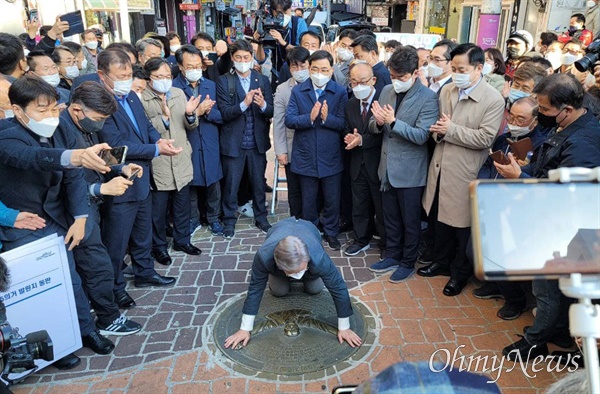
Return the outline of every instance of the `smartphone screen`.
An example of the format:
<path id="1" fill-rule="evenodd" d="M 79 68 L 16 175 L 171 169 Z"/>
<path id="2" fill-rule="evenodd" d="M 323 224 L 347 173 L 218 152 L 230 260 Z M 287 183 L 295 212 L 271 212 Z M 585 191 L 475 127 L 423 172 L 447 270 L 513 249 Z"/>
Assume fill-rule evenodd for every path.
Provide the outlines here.
<path id="1" fill-rule="evenodd" d="M 210 60 L 214 63 L 216 63 L 218 59 L 217 53 L 215 52 L 210 52 L 207 57 L 208 57 L 209 61 Z"/>
<path id="2" fill-rule="evenodd" d="M 133 181 L 136 177 L 137 179 L 137 175 L 140 171 L 140 169 L 136 169 L 127 179 L 130 181 Z"/>
<path id="3" fill-rule="evenodd" d="M 554 278 L 576 272 L 585 274 L 600 273 L 600 184 L 588 182 L 564 183 L 533 180 L 529 182 L 512 181 L 492 182 L 477 181 L 471 184 L 472 213 L 473 222 L 472 235 L 475 258 L 475 270 L 478 277 L 493 280 L 544 278 Z"/>
<path id="4" fill-rule="evenodd" d="M 100 154 L 100 156 L 104 161 L 107 166 L 114 166 L 122 164 L 125 161 L 127 149 L 127 146 L 122 146 L 120 147 L 113 148 L 109 150 L 103 150 Z"/>
<path id="5" fill-rule="evenodd" d="M 30 10 L 29 11 L 29 20 L 32 22 L 38 19 L 38 13 L 37 9 L 32 9 Z"/>

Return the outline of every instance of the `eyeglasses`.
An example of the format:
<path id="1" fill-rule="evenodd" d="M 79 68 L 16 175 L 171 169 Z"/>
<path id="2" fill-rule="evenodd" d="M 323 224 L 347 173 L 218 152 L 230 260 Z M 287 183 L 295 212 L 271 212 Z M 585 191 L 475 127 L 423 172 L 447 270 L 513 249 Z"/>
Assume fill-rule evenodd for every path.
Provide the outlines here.
<path id="1" fill-rule="evenodd" d="M 529 126 L 533 120 L 529 120 L 522 117 L 516 117 L 509 113 L 507 117 L 508 124 L 509 123 L 514 124 L 518 126 Z"/>
<path id="2" fill-rule="evenodd" d="M 188 66 L 183 69 L 186 71 L 194 71 L 192 70 L 202 71 L 202 66 L 198 65 L 199 66 Z"/>
<path id="3" fill-rule="evenodd" d="M 171 76 L 171 75 L 150 75 L 150 79 L 155 80 L 164 80 L 173 78 Z"/>
<path id="4" fill-rule="evenodd" d="M 349 86 L 353 88 L 359 85 L 365 85 L 372 80 L 372 77 L 366 80 L 360 81 L 351 81 Z"/>
<path id="5" fill-rule="evenodd" d="M 48 66 L 37 69 L 39 71 L 41 71 L 45 73 L 51 72 L 54 73 L 58 72 L 58 67 L 55 65 L 51 65 L 53 66 Z"/>
<path id="6" fill-rule="evenodd" d="M 60 63 L 67 66 L 72 66 L 77 64 L 77 60 L 75 59 L 71 59 L 73 60 L 65 61 L 61 61 Z"/>
<path id="7" fill-rule="evenodd" d="M 451 59 L 435 57 L 433 58 L 429 56 L 427 59 L 428 62 L 440 63 L 441 62 L 449 62 L 450 60 Z"/>

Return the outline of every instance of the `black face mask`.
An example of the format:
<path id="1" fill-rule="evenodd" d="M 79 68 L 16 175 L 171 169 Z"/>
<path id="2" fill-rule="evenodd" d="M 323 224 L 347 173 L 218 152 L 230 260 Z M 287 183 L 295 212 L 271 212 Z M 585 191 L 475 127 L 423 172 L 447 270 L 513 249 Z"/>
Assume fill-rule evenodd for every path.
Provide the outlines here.
<path id="1" fill-rule="evenodd" d="M 561 110 L 557 115 L 553 116 L 548 116 L 541 113 L 542 112 L 538 113 L 537 118 L 539 124 L 544 127 L 550 128 L 554 128 L 558 126 L 557 118 L 563 110 Z"/>
<path id="2" fill-rule="evenodd" d="M 95 121 L 87 117 L 82 118 L 84 119 L 79 120 L 79 124 L 82 129 L 87 133 L 93 134 L 101 131 L 104 125 L 105 121 L 105 119 L 97 121 Z"/>

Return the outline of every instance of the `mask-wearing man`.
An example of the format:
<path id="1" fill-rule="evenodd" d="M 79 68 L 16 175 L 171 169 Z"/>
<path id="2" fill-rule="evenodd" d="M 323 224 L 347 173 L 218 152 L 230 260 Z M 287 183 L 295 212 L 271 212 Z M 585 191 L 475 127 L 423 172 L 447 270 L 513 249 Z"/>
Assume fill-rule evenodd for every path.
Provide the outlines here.
<path id="1" fill-rule="evenodd" d="M 587 9 L 585 13 L 586 29 L 591 32 L 593 37 L 596 37 L 600 29 L 600 14 L 598 4 L 598 0 L 587 0 L 586 5 Z"/>
<path id="2" fill-rule="evenodd" d="M 29 68 L 29 72 L 41 78 L 55 88 L 59 96 L 58 104 L 68 104 L 70 100 L 70 90 L 60 87 L 61 77 L 60 79 L 59 68 L 51 58 L 45 52 L 37 50 L 31 51 L 27 59 Z"/>
<path id="3" fill-rule="evenodd" d="M 208 34 L 203 32 L 199 32 L 190 41 L 191 45 L 195 46 L 201 52 L 203 67 L 203 76 L 208 79 L 216 83 L 218 77 L 229 72 L 233 66 L 231 59 L 230 53 L 225 42 L 221 40 L 215 42 L 214 38 Z M 212 61 L 217 58 L 216 62 Z"/>
<path id="4" fill-rule="evenodd" d="M 383 272 L 394 269 L 389 281 L 393 283 L 402 282 L 414 273 L 420 239 L 420 218 L 421 198 L 426 183 L 428 156 L 427 142 L 430 134 L 429 130 L 438 118 L 438 95 L 422 84 L 419 75 L 417 50 L 409 47 L 404 47 L 395 51 L 388 63 L 392 84 L 385 87 L 377 102 L 373 103 L 373 115 L 369 122 L 369 132 L 383 135 L 383 143 L 380 154 L 381 158 L 378 171 L 378 179 L 381 179 L 381 199 L 384 207 L 383 216 L 385 227 L 386 252 L 385 258 L 368 268 L 374 272 Z"/>
<path id="5" fill-rule="evenodd" d="M 52 59 L 58 67 L 60 76 L 60 82 L 58 86 L 69 91 L 73 85 L 73 80 L 79 76 L 79 68 L 78 68 L 76 55 L 66 46 L 58 46 L 53 50 L 51 57 Z"/>
<path id="6" fill-rule="evenodd" d="M 199 208 L 200 188 L 206 188 L 206 205 L 207 219 L 211 232 L 215 235 L 223 235 L 224 229 L 219 217 L 221 210 L 221 180 L 223 176 L 219 151 L 219 128 L 223 121 L 221 113 L 216 103 L 216 86 L 214 82 L 202 76 L 202 57 L 200 51 L 192 45 L 183 45 L 177 53 L 176 58 L 180 73 L 173 81 L 173 86 L 183 90 L 187 99 L 194 97 L 201 97 L 201 102 L 196 112 L 199 120 L 199 127 L 195 130 L 188 133 L 188 139 L 192 147 L 193 178 L 191 184 L 191 214 L 190 227 L 194 229 L 198 227 L 200 218 Z"/>
<path id="7" fill-rule="evenodd" d="M 450 278 L 442 293 L 447 296 L 455 296 L 461 292 L 472 273 L 472 265 L 466 257 L 467 244 L 470 236 L 470 226 L 469 183 L 474 180 L 479 169 L 486 159 L 498 131 L 504 112 L 504 100 L 497 90 L 482 80 L 482 71 L 485 58 L 483 50 L 474 44 L 460 44 L 451 53 L 453 76 L 453 82 L 440 91 L 440 119 L 429 128 L 436 143 L 428 175 L 423 205 L 435 226 L 434 239 L 433 263 L 417 270 L 419 275 L 429 277 L 450 274 Z"/>
<path id="8" fill-rule="evenodd" d="M 537 84 L 547 77 L 547 72 L 543 67 L 537 64 L 529 62 L 525 62 L 515 71 L 508 98 L 508 103 L 513 103 L 517 100 L 524 97 L 529 97 Z"/>
<path id="9" fill-rule="evenodd" d="M 525 30 L 518 30 L 509 35 L 507 42 L 506 76 L 512 77 L 518 65 L 518 59 L 523 56 L 534 48 L 534 43 L 533 36 Z"/>
<path id="10" fill-rule="evenodd" d="M 341 146 L 341 133 L 345 127 L 344 110 L 348 97 L 346 89 L 332 80 L 333 66 L 333 57 L 327 51 L 317 51 L 309 58 L 310 68 L 310 79 L 293 89 L 285 118 L 285 124 L 288 128 L 296 130 L 291 162 L 291 170 L 299 175 L 302 194 L 302 216 L 317 226 L 319 219 L 319 211 L 314 202 L 318 198 L 319 188 L 323 189 L 324 205 L 322 220 L 324 228 L 324 239 L 332 249 L 339 250 L 342 244 L 338 241 L 341 186 L 343 164 Z"/>
<path id="11" fill-rule="evenodd" d="M 11 83 L 16 79 L 24 75 L 28 71 L 28 67 L 21 41 L 16 36 L 6 33 L 0 33 L 0 74 L 4 75 Z"/>
<path id="12" fill-rule="evenodd" d="M 439 94 L 441 88 L 452 81 L 452 67 L 450 57 L 451 52 L 456 48 L 457 44 L 451 40 L 445 39 L 436 43 L 430 53 L 428 60 L 427 73 L 429 80 L 429 88 Z"/>
<path id="13" fill-rule="evenodd" d="M 164 52 L 163 51 L 163 45 L 161 41 L 157 39 L 151 38 L 145 38 L 137 41 L 136 44 L 136 49 L 138 53 L 138 60 L 139 64 L 143 67 L 146 61 L 151 58 L 158 57 L 162 57 Z"/>
<path id="14" fill-rule="evenodd" d="M 265 187 L 264 174 L 266 166 L 266 152 L 270 147 L 269 131 L 270 127 L 270 120 L 273 115 L 273 98 L 269 79 L 253 69 L 253 48 L 247 40 L 237 40 L 230 47 L 231 57 L 234 63 L 235 73 L 221 76 L 217 81 L 217 103 L 223 119 L 223 124 L 220 134 L 220 147 L 224 178 L 223 199 L 223 211 L 224 237 L 229 238 L 234 236 L 237 219 L 237 198 L 241 178 L 245 169 L 252 186 L 252 196 L 255 225 L 266 233 L 270 227 L 265 206 Z"/>
<path id="15" fill-rule="evenodd" d="M 383 62 L 379 60 L 378 44 L 375 38 L 367 35 L 363 35 L 358 37 L 352 44 L 355 59 L 358 60 L 364 61 L 372 67 L 374 75 L 376 78 L 376 85 L 375 83 L 376 94 L 375 99 L 377 99 L 384 86 L 391 84 L 390 72 L 386 67 Z"/>
<path id="16" fill-rule="evenodd" d="M 358 36 L 355 30 L 350 29 L 346 29 L 339 34 L 337 48 L 337 57 L 339 61 L 334 66 L 334 72 L 333 77 L 336 82 L 345 87 L 348 88 L 349 84 L 349 70 L 351 62 L 354 60 L 354 54 L 352 46 L 353 42 Z"/>
<path id="17" fill-rule="evenodd" d="M 576 39 L 582 42 L 583 46 L 588 46 L 592 42 L 594 38 L 593 34 L 590 30 L 586 29 L 586 17 L 580 13 L 576 13 L 571 16 L 568 30 L 559 37 L 558 40 L 563 43 L 567 42 L 572 39 Z"/>
<path id="18" fill-rule="evenodd" d="M 115 279 L 113 289 L 115 300 L 120 308 L 132 308 L 136 303 L 125 290 L 126 282 L 123 275 L 123 260 L 129 243 L 129 252 L 132 256 L 132 266 L 135 278 L 134 283 L 136 287 L 169 286 L 175 284 L 175 278 L 162 276 L 154 270 L 154 261 L 151 255 L 152 239 L 152 216 L 150 188 L 150 164 L 153 158 L 160 155 L 173 156 L 181 152 L 183 148 L 175 148 L 172 144 L 172 140 L 164 140 L 150 122 L 137 95 L 132 91 L 133 75 L 130 59 L 125 51 L 118 49 L 106 49 L 98 55 L 98 75 L 105 89 L 114 96 L 117 102 L 117 111 L 107 119 L 100 133 L 102 140 L 115 147 L 123 145 L 128 146 L 128 158 L 125 163 L 130 163 L 129 157 L 135 158 L 135 163 L 142 167 L 143 173 L 124 194 L 112 198 L 105 202 L 107 214 L 103 218 L 102 238 L 111 258 Z"/>
<path id="19" fill-rule="evenodd" d="M 549 32 L 542 32 L 541 35 L 536 47 L 536 51 L 545 57 L 549 47 L 554 41 L 555 43 L 558 39 L 558 37 L 555 33 Z"/>
<path id="20" fill-rule="evenodd" d="M 546 52 L 544 57 L 551 63 L 553 70 L 558 70 L 562 65 L 561 58 L 563 53 L 562 52 L 563 44 L 558 41 L 555 41 L 549 45 Z"/>
<path id="21" fill-rule="evenodd" d="M 14 115 L 10 101 L 8 95 L 8 91 L 10 87 L 11 83 L 4 77 L 0 75 L 0 119 L 10 119 L 14 117 Z"/>
<path id="22" fill-rule="evenodd" d="M 581 42 L 573 38 L 572 40 L 564 44 L 562 49 L 560 73 L 570 73 L 575 67 L 574 63 L 585 55 L 585 51 L 582 46 Z"/>
<path id="23" fill-rule="evenodd" d="M 86 67 L 83 67 L 82 74 L 89 74 L 97 72 L 97 58 L 98 54 L 101 50 L 99 47 L 99 43 L 94 30 L 88 29 L 81 34 L 82 50 L 84 56 L 87 61 Z"/>

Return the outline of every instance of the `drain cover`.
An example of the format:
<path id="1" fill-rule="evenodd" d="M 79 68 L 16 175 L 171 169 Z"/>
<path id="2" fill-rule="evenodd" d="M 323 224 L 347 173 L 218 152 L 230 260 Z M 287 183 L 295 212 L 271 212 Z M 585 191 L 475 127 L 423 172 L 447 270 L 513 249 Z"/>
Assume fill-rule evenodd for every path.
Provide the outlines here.
<path id="1" fill-rule="evenodd" d="M 339 344 L 337 337 L 337 317 L 335 307 L 330 292 L 324 291 L 317 295 L 309 295 L 303 292 L 302 285 L 295 285 L 287 296 L 278 298 L 271 295 L 269 291 L 265 292 L 250 341 L 247 346 L 238 350 L 225 349 L 223 345 L 226 338 L 237 331 L 240 326 L 245 293 L 219 311 L 215 311 L 216 319 L 214 323 L 213 335 L 214 345 L 235 364 L 240 364 L 249 369 L 248 373 L 256 376 L 256 371 L 278 375 L 301 375 L 313 372 L 323 371 L 348 359 L 356 360 L 366 355 L 373 341 L 375 321 L 366 307 L 352 297 L 352 301 L 354 313 L 350 319 L 351 329 L 364 340 L 361 348 L 353 348 L 346 344 Z"/>

